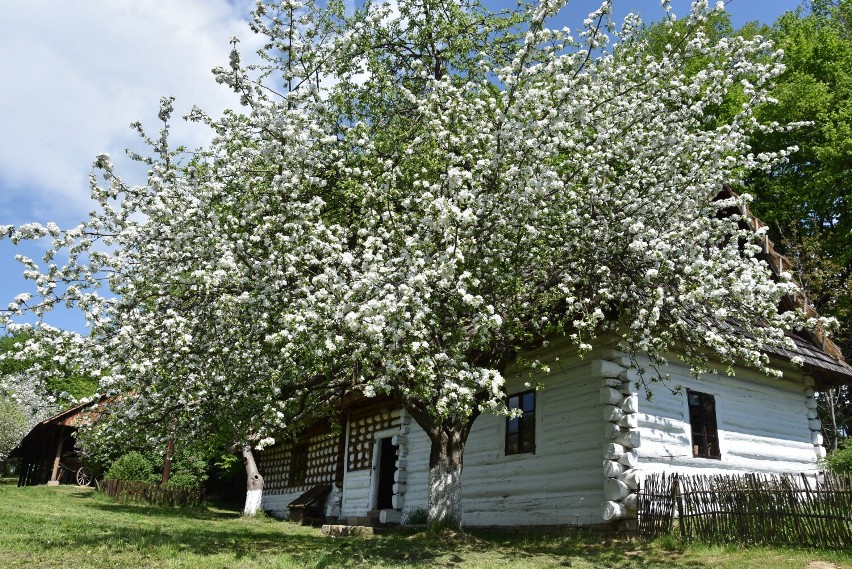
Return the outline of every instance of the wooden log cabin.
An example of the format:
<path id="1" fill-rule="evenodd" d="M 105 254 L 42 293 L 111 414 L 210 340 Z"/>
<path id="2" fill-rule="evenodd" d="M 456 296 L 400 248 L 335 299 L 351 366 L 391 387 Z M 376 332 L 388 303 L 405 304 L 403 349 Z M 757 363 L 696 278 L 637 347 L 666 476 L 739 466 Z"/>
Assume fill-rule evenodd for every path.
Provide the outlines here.
<path id="1" fill-rule="evenodd" d="M 748 368 L 734 368 L 735 375 L 704 374 L 697 380 L 673 353 L 668 358 L 670 364 L 659 372 L 671 380 L 653 385 L 651 393 L 637 387 L 636 365 L 646 367 L 649 361 L 632 361 L 612 345 L 580 358 L 569 343 L 556 341 L 526 359 L 560 360 L 548 373 L 531 379 L 528 374 L 507 372 L 506 396 L 509 406 L 523 411 L 517 420 L 487 414 L 477 417 L 466 444 L 462 482 L 462 524 L 466 526 L 538 526 L 593 525 L 635 519 L 637 489 L 645 472 L 674 471 L 694 474 L 816 472 L 825 453 L 814 392 L 839 385 L 852 385 L 852 368 L 845 363 L 838 347 L 820 333 L 792 334 L 795 350 L 771 349 L 772 365 L 783 372 L 783 379 L 773 379 Z M 301 437 L 296 444 L 275 446 L 260 454 L 259 467 L 266 480 L 262 508 L 287 517 L 287 505 L 315 485 L 331 484 L 324 515 L 357 523 L 396 522 L 427 506 L 429 439 L 398 403 L 391 400 L 362 400 L 345 409 L 336 434 L 328 425 Z M 763 242 L 763 259 L 777 276 L 791 267 L 767 238 Z M 801 295 L 783 297 L 779 310 L 799 308 L 816 315 Z M 738 211 L 744 225 L 755 231 L 762 225 L 745 207 Z M 530 382 L 544 386 L 536 391 L 529 389 Z M 718 197 L 735 195 L 728 187 Z M 801 367 L 791 364 L 796 358 L 805 362 Z"/>
<path id="2" fill-rule="evenodd" d="M 691 473 L 816 472 L 824 451 L 816 410 L 815 389 L 852 383 L 852 368 L 797 336 L 797 355 L 806 359 L 803 367 L 794 366 L 777 354 L 775 364 L 785 373 L 782 379 L 770 378 L 752 370 L 737 367 L 734 376 L 707 373 L 696 380 L 673 356 L 664 372 L 671 375 L 669 383 L 652 385 L 651 397 L 636 385 L 636 374 L 628 357 L 610 347 L 580 358 L 566 342 L 556 342 L 529 357 L 559 357 L 560 365 L 532 379 L 545 387 L 530 391 L 528 374 L 506 374 L 508 403 L 521 409 L 524 416 L 516 419 L 484 414 L 476 419 L 466 446 L 462 482 L 462 524 L 467 527 L 596 525 L 635 518 L 636 490 L 645 473 L 664 471 Z M 289 516 L 287 505 L 314 486 L 326 484 L 332 487 L 324 506 L 326 517 L 358 525 L 398 522 L 427 506 L 429 439 L 398 403 L 387 398 L 356 402 L 343 412 L 338 430 L 326 424 L 301 437 L 296 443 L 271 447 L 259 455 L 259 467 L 266 481 L 262 507 L 276 515 Z"/>

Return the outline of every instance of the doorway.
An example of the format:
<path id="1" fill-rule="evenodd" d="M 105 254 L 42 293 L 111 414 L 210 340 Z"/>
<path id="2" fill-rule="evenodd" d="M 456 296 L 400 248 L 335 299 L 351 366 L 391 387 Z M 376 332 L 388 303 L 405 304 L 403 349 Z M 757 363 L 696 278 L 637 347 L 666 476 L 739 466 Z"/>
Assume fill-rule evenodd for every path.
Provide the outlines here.
<path id="1" fill-rule="evenodd" d="M 393 509 L 393 489 L 396 466 L 398 446 L 394 445 L 391 437 L 386 438 L 382 438 L 378 440 L 379 462 L 377 470 L 378 478 L 378 483 L 376 489 L 376 510 Z"/>

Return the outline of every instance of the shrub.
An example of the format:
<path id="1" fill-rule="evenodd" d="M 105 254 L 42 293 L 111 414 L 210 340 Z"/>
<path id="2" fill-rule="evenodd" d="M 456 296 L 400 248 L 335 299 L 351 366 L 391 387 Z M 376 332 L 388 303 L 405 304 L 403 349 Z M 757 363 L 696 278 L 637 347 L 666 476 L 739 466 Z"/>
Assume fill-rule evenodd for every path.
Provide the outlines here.
<path id="1" fill-rule="evenodd" d="M 200 478 L 192 473 L 184 472 L 178 472 L 172 475 L 171 475 L 165 487 L 170 490 L 183 490 L 187 491 L 192 490 L 197 490 L 202 487 L 203 482 Z"/>
<path id="2" fill-rule="evenodd" d="M 172 473 L 166 487 L 170 489 L 191 490 L 201 489 L 208 477 L 208 463 L 196 452 L 192 449 L 182 449 L 175 453 L 172 464 Z"/>
<path id="3" fill-rule="evenodd" d="M 852 475 L 852 445 L 847 441 L 841 445 L 839 449 L 830 453 L 824 460 L 824 465 L 828 470 L 837 474 L 846 475 Z"/>
<path id="4" fill-rule="evenodd" d="M 241 474 L 245 470 L 242 458 L 230 452 L 226 452 L 220 454 L 213 459 L 213 466 L 218 478 L 225 480 L 229 480 L 235 476 Z"/>
<path id="5" fill-rule="evenodd" d="M 154 471 L 153 464 L 139 452 L 133 451 L 122 456 L 111 465 L 105 476 L 106 479 L 110 479 L 151 483 L 156 481 L 160 478 Z"/>

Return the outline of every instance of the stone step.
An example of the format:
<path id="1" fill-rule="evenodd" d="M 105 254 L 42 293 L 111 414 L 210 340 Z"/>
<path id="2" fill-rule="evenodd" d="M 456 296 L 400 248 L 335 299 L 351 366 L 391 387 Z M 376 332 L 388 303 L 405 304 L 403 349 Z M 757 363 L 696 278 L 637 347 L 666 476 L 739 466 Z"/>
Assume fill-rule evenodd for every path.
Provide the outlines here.
<path id="1" fill-rule="evenodd" d="M 322 526 L 322 533 L 327 536 L 332 537 L 359 536 L 370 536 L 374 535 L 374 528 L 369 526 L 355 525 L 335 525 L 329 524 Z"/>

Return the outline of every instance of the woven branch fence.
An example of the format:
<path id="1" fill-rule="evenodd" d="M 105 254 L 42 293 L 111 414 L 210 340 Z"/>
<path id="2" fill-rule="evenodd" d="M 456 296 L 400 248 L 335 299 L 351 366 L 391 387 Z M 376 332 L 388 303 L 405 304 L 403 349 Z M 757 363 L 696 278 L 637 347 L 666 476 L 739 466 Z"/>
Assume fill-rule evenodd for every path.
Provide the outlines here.
<path id="1" fill-rule="evenodd" d="M 661 473 L 648 476 L 638 494 L 638 528 L 640 536 L 651 538 L 673 533 L 676 527 L 683 539 L 715 543 L 761 544 L 845 548 L 852 542 L 852 477 L 832 474 L 769 475 L 761 474 L 694 476 Z"/>
<path id="2" fill-rule="evenodd" d="M 181 507 L 201 504 L 203 496 L 203 489 L 191 490 L 167 489 L 157 484 L 120 480 L 105 480 L 103 487 L 105 493 L 116 500 L 125 501 L 145 502 L 153 504 Z"/>

